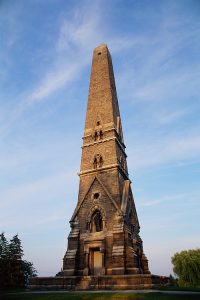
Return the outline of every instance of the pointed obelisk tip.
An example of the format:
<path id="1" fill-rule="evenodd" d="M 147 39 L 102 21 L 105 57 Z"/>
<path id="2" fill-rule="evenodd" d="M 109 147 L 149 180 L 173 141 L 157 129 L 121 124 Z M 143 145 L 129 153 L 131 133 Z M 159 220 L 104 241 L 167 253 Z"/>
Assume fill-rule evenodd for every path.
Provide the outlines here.
<path id="1" fill-rule="evenodd" d="M 101 51 L 99 50 L 107 49 L 108 51 L 108 48 L 106 44 L 104 43 L 102 43 L 93 50 L 95 51 Z"/>

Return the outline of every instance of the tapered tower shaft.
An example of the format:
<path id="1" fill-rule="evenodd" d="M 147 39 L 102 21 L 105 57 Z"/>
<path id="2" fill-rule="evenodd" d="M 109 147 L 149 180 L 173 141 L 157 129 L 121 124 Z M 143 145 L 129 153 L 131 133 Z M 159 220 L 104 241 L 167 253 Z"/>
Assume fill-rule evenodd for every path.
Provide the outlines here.
<path id="1" fill-rule="evenodd" d="M 80 181 L 78 199 L 77 205 L 71 220 L 71 231 L 68 238 L 68 249 L 64 257 L 63 272 L 67 275 L 96 275 L 149 273 L 147 260 L 143 252 L 142 240 L 139 235 L 139 225 L 133 197 L 128 173 L 124 141 L 114 76 L 111 57 L 107 45 L 103 44 L 94 49 L 92 63 L 88 102 L 83 140 L 80 173 Z"/>

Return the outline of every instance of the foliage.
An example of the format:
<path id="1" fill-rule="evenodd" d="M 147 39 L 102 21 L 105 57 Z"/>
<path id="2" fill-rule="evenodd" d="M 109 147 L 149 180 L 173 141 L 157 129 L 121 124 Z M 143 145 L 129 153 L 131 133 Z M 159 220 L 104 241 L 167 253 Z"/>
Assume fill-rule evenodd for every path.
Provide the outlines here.
<path id="1" fill-rule="evenodd" d="M 4 258 L 3 259 L 7 258 L 9 250 L 9 246 L 4 234 L 3 232 L 1 235 L 0 233 L 0 258 Z"/>
<path id="2" fill-rule="evenodd" d="M 21 241 L 17 235 L 13 236 L 13 238 L 8 242 L 3 232 L 0 236 L 0 288 L 15 287 L 21 287 L 26 285 L 28 281 L 29 277 L 36 275 L 36 271 L 34 268 L 32 263 L 22 259 L 23 255 L 24 255 L 22 246 Z"/>
<path id="3" fill-rule="evenodd" d="M 28 283 L 30 277 L 35 277 L 37 274 L 37 272 L 35 268 L 34 267 L 32 262 L 27 262 L 29 261 L 24 260 L 22 264 L 22 267 L 24 279 L 25 284 L 29 284 Z"/>
<path id="4" fill-rule="evenodd" d="M 12 259 L 15 260 L 21 260 L 23 255 L 24 255 L 23 250 L 21 245 L 21 241 L 18 236 L 19 235 L 15 235 L 10 241 L 9 248 L 9 252 L 11 256 Z"/>
<path id="5" fill-rule="evenodd" d="M 195 249 L 193 250 L 188 250 L 182 251 L 179 253 L 175 253 L 175 254 L 172 258 L 172 264 L 174 265 L 173 269 L 174 273 L 178 276 L 178 285 L 183 287 L 192 286 L 197 287 L 195 286 L 200 286 L 200 249 Z"/>

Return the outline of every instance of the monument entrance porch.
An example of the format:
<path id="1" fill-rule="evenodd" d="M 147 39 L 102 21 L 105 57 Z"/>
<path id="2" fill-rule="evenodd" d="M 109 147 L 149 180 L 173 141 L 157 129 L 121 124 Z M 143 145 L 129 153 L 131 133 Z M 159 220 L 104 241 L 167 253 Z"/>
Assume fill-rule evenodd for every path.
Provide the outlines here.
<path id="1" fill-rule="evenodd" d="M 85 276 L 90 275 L 96 276 L 105 275 L 105 251 L 104 240 L 98 241 L 91 241 L 85 240 L 84 243 L 85 263 L 85 267 L 83 273 Z"/>

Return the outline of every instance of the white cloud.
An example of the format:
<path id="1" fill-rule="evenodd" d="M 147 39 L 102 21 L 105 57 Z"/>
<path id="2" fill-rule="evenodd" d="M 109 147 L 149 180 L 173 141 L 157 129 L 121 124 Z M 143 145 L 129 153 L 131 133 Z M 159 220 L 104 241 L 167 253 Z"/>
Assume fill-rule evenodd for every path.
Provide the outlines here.
<path id="1" fill-rule="evenodd" d="M 172 205 L 168 203 L 180 203 L 183 207 L 183 203 L 185 203 L 189 205 L 197 203 L 198 200 L 200 196 L 200 194 L 196 193 L 189 193 L 191 194 L 185 193 L 181 193 L 183 194 L 179 194 L 165 195 L 163 196 L 158 199 L 153 199 L 155 200 L 150 199 L 146 200 L 141 198 L 137 205 L 139 207 L 149 207 L 165 203 Z M 187 199 L 190 199 L 190 201 L 188 204 Z"/>
<path id="2" fill-rule="evenodd" d="M 146 140 L 145 143 L 141 140 L 136 143 L 134 140 L 134 147 L 132 147 L 133 150 L 130 153 L 129 163 L 130 169 L 135 168 L 148 168 L 152 166 L 162 165 L 167 164 L 176 164 L 189 160 L 194 159 L 200 160 L 199 154 L 200 152 L 200 137 L 197 135 L 190 136 L 185 136 L 179 137 L 159 138 L 159 136 L 157 140 Z M 131 149 L 131 146 L 129 143 L 129 149 Z"/>
<path id="3" fill-rule="evenodd" d="M 55 39 L 55 45 L 54 50 L 50 49 L 44 49 L 45 53 L 45 60 L 48 62 L 44 70 L 39 79 L 34 88 L 27 90 L 16 96 L 17 101 L 15 107 L 11 109 L 6 117 L 2 120 L 2 124 L 0 132 L 2 137 L 6 136 L 13 127 L 15 123 L 32 105 L 42 101 L 49 101 L 54 93 L 64 87 L 68 86 L 81 76 L 82 70 L 90 63 L 91 55 L 91 49 L 95 47 L 101 40 L 102 32 L 99 27 L 101 16 L 99 2 L 95 2 L 94 4 L 74 8 L 70 13 L 62 19 L 58 35 Z M 53 62 L 52 57 L 54 57 Z"/>
<path id="4" fill-rule="evenodd" d="M 91 50 L 101 39 L 102 34 L 99 28 L 101 13 L 99 2 L 95 2 L 87 6 L 76 7 L 70 13 L 70 18 L 69 14 L 62 20 L 57 40 L 55 44 L 55 60 L 50 68 L 47 68 L 46 72 L 37 87 L 30 93 L 29 98 L 33 101 L 40 101 L 46 98 L 59 89 L 74 81 L 74 80 L 80 76 L 83 69 L 89 63 Z"/>
<path id="5" fill-rule="evenodd" d="M 167 100 L 169 104 L 175 97 L 177 95 L 184 97 L 186 96 L 189 97 L 196 96 L 198 95 L 199 87 L 197 84 L 200 73 L 199 69 L 195 70 L 190 68 L 187 68 L 183 70 L 176 70 L 178 69 L 173 70 L 173 73 L 167 74 L 169 73 L 164 74 L 154 77 L 149 76 L 149 80 L 148 83 L 144 84 L 141 81 L 141 87 L 139 83 L 133 94 L 133 99 L 136 99 L 138 101 L 165 101 Z"/>
<path id="6" fill-rule="evenodd" d="M 37 88 L 31 92 L 29 96 L 30 102 L 35 102 L 40 101 L 49 96 L 56 91 L 64 86 L 66 86 L 65 87 L 75 79 L 81 71 L 85 64 L 83 60 L 83 64 L 79 61 L 75 61 L 70 64 L 68 63 L 67 62 L 63 69 L 63 66 L 59 68 L 54 72 L 50 71 L 50 72 L 46 74 L 44 78 Z"/>
<path id="7" fill-rule="evenodd" d="M 58 51 L 68 50 L 68 51 L 73 49 L 77 52 L 81 50 L 83 52 L 91 51 L 91 47 L 92 47 L 101 40 L 102 32 L 102 26 L 100 26 L 101 21 L 102 17 L 101 12 L 101 6 L 99 1 L 91 3 L 85 3 L 80 7 L 75 7 L 71 13 L 71 17 L 69 18 L 66 17 L 62 23 L 60 30 L 58 41 L 56 47 Z"/>
<path id="8" fill-rule="evenodd" d="M 175 24 L 169 24 L 169 16 L 164 16 L 167 18 L 163 20 L 161 25 L 154 35 L 146 35 L 143 33 L 139 40 L 137 35 L 132 36 L 130 40 L 138 39 L 138 43 L 132 45 L 132 51 L 130 52 L 129 63 L 123 65 L 123 73 L 119 74 L 118 81 L 122 97 L 132 100 L 133 104 L 142 102 L 140 101 L 157 102 L 165 103 L 166 106 L 172 105 L 173 102 L 183 104 L 179 103 L 181 99 L 188 99 L 188 101 L 194 97 L 198 97 L 200 90 L 199 86 L 200 64 L 195 56 L 184 55 L 193 44 L 193 49 L 199 49 L 198 40 L 200 29 L 198 25 L 191 31 L 189 24 L 184 24 L 189 22 L 175 21 Z M 190 20 L 190 25 L 194 23 Z"/>
<path id="9" fill-rule="evenodd" d="M 175 122 L 183 117 L 187 115 L 191 112 L 192 112 L 192 108 L 190 107 L 185 107 L 187 108 L 180 109 L 175 111 L 169 112 L 165 114 L 159 114 L 158 117 L 158 121 L 162 124 L 168 124 L 174 122 Z"/>
<path id="10" fill-rule="evenodd" d="M 62 191 L 63 191 L 65 187 L 65 183 L 67 182 L 68 184 L 73 181 L 74 183 L 74 174 L 66 171 L 65 169 L 64 171 L 50 176 L 45 176 L 47 177 L 39 179 L 27 183 L 19 184 L 11 188 L 6 189 L 2 192 L 1 193 L 1 204 L 0 202 L 1 210 L 2 208 L 14 203 L 16 205 L 14 206 L 21 205 L 25 202 L 35 204 L 41 200 L 43 194 L 49 193 L 52 197 L 52 193 L 56 193 L 58 189 L 56 188 L 58 187 L 62 187 Z M 45 196 L 43 201 L 48 201 L 48 197 L 47 199 Z"/>
<path id="11" fill-rule="evenodd" d="M 149 206 L 153 206 L 163 203 L 167 201 L 167 202 L 172 200 L 176 200 L 184 197 L 182 196 L 184 195 L 175 195 L 171 196 L 171 195 L 169 196 L 167 195 L 159 199 L 155 200 L 141 200 L 138 204 L 138 206 L 148 207 Z"/>

